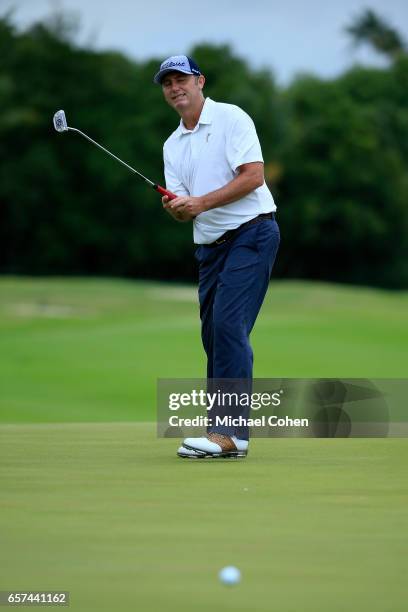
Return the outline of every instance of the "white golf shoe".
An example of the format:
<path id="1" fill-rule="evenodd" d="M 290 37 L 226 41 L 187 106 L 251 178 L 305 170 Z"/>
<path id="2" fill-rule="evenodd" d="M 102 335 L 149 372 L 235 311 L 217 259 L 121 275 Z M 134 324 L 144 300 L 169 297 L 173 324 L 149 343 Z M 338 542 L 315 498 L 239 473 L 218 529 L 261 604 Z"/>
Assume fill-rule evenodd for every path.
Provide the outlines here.
<path id="1" fill-rule="evenodd" d="M 239 458 L 246 457 L 248 450 L 248 441 L 239 439 L 234 436 L 231 437 L 213 432 L 204 437 L 194 438 L 187 438 L 183 441 L 183 445 L 178 450 L 178 456 L 184 458 Z"/>
<path id="2" fill-rule="evenodd" d="M 187 448 L 183 446 L 180 446 L 177 452 L 177 455 L 182 458 L 188 458 L 192 459 L 203 458 L 205 457 L 205 453 L 197 452 L 195 450 Z"/>

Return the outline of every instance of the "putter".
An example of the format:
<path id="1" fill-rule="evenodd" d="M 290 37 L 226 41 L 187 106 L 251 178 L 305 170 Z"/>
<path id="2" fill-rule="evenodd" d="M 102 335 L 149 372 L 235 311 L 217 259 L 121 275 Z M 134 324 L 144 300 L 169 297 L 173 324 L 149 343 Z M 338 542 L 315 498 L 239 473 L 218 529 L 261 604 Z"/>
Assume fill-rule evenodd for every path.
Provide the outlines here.
<path id="1" fill-rule="evenodd" d="M 178 197 L 178 196 L 161 186 L 153 182 L 122 160 L 78 129 L 68 126 L 65 113 L 62 109 L 54 113 L 53 122 L 55 130 L 59 132 L 74 131 L 80 134 L 93 144 L 115 159 L 134 173 L 141 178 L 163 196 L 167 196 L 170 201 Z"/>

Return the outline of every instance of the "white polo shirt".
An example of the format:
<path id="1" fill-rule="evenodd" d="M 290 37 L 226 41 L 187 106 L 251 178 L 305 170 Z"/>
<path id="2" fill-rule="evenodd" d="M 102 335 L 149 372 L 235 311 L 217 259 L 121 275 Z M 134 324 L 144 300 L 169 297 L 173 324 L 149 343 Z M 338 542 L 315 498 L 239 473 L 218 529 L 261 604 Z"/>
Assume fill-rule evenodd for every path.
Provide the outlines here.
<path id="1" fill-rule="evenodd" d="M 253 121 L 243 110 L 234 105 L 216 102 L 206 97 L 198 123 L 193 130 L 187 130 L 181 119 L 178 127 L 165 142 L 163 147 L 166 188 L 178 195 L 201 196 L 224 186 L 237 176 L 239 165 L 263 160 L 260 144 Z M 239 200 L 199 214 L 194 220 L 194 242 L 198 244 L 207 244 L 212 243 L 228 230 L 234 229 L 260 214 L 275 211 L 276 206 L 266 183 Z"/>

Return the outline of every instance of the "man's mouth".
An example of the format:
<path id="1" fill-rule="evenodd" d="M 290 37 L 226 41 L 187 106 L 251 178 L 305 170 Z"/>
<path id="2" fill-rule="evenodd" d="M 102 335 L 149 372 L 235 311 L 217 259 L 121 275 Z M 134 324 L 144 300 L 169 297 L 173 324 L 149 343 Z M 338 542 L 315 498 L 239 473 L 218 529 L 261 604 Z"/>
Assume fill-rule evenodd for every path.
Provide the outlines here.
<path id="1" fill-rule="evenodd" d="M 184 95 L 186 94 L 180 94 L 172 98 L 173 101 L 176 101 L 186 96 Z"/>

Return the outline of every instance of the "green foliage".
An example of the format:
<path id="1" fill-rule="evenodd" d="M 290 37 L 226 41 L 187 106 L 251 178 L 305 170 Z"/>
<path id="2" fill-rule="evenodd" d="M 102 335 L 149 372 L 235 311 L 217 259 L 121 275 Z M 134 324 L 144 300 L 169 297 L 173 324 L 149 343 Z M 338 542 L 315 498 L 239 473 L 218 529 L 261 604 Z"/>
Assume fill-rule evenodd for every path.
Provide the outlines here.
<path id="1" fill-rule="evenodd" d="M 280 254 L 281 264 L 288 273 L 297 270 L 297 275 L 327 278 L 356 283 L 400 287 L 407 285 L 407 239 L 408 221 L 406 204 L 408 200 L 407 162 L 408 112 L 403 102 L 405 82 L 400 73 L 406 70 L 401 63 L 387 71 L 371 70 L 356 68 L 333 82 L 323 82 L 310 77 L 297 80 L 286 92 L 285 97 L 292 120 L 285 151 L 283 156 L 285 171 L 280 187 L 282 201 L 281 218 L 290 236 L 291 246 Z"/>
<path id="2" fill-rule="evenodd" d="M 400 54 L 407 53 L 407 49 L 400 34 L 383 19 L 370 9 L 365 9 L 360 14 L 346 29 L 351 36 L 356 45 L 366 42 L 372 45 L 377 51 L 386 55 L 392 58 L 398 57 Z"/>
<path id="3" fill-rule="evenodd" d="M 0 271 L 4 273 L 47 274 L 97 274 L 172 279 L 193 279 L 195 275 L 191 225 L 176 224 L 163 211 L 157 194 L 90 144 L 71 134 L 57 134 L 51 125 L 52 114 L 64 107 L 70 124 L 82 130 L 153 179 L 162 182 L 162 144 L 179 122 L 174 112 L 163 101 L 161 90 L 151 82 L 160 58 L 138 63 L 117 52 L 82 48 L 76 43 L 77 21 L 57 16 L 22 33 L 15 30 L 10 17 L 0 18 L 0 245 Z M 254 118 L 264 153 L 266 176 L 277 202 L 283 241 L 275 272 L 277 276 L 308 277 L 395 287 L 408 286 L 407 250 L 408 142 L 408 117 L 406 92 L 408 88 L 408 58 L 401 53 L 387 71 L 356 68 L 329 82 L 309 76 L 300 77 L 285 90 L 278 89 L 271 72 L 253 69 L 227 46 L 201 44 L 190 51 L 206 74 L 206 94 L 214 99 L 239 105 Z"/>

